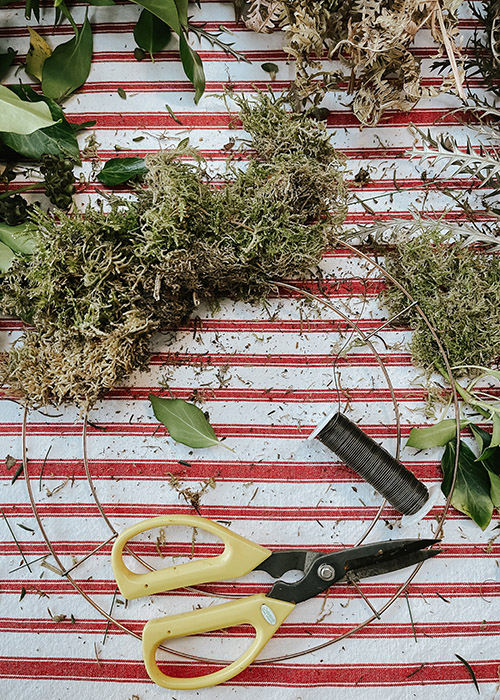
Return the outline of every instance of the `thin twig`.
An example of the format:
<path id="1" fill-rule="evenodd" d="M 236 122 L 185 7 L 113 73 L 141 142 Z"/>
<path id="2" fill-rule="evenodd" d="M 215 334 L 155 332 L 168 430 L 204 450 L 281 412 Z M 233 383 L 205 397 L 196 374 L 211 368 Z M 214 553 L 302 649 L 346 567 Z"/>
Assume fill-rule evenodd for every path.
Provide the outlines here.
<path id="1" fill-rule="evenodd" d="M 0 508 L 0 511 L 14 540 L 19 551 L 22 557 L 25 564 L 30 572 L 32 574 L 32 568 L 31 570 L 30 565 L 27 560 L 17 539 L 15 534 L 2 508 Z"/>

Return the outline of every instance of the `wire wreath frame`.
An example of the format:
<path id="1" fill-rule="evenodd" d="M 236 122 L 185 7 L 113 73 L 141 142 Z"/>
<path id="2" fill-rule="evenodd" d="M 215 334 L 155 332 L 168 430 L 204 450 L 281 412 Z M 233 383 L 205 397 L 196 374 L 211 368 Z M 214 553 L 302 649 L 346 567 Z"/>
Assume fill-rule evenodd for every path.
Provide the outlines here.
<path id="1" fill-rule="evenodd" d="M 70 584 L 102 617 L 125 633 L 139 640 L 142 636 L 111 615 L 116 592 L 109 612 L 103 609 L 80 585 L 71 575 L 72 571 L 95 554 L 115 538 L 118 534 L 100 502 L 90 470 L 87 449 L 88 410 L 84 413 L 82 435 L 83 463 L 87 480 L 95 503 L 103 520 L 111 531 L 111 536 L 69 568 L 65 568 L 46 531 L 35 500 L 29 473 L 27 454 L 27 429 L 28 407 L 24 408 L 22 424 L 22 456 L 28 496 L 37 525 L 51 555 L 59 568 L 59 572 Z M 357 584 L 353 586 L 374 613 L 342 634 L 314 646 L 288 654 L 254 660 L 253 665 L 258 665 L 282 662 L 319 651 L 357 633 L 384 613 L 406 591 L 425 562 L 415 566 L 407 578 L 383 606 L 376 610 Z M 349 250 L 369 263 L 391 283 L 400 289 L 427 326 L 442 356 L 450 382 L 455 416 L 457 436 L 460 432 L 459 406 L 453 373 L 445 350 L 439 338 L 439 332 L 407 289 L 382 266 L 361 250 L 335 236 L 335 243 Z M 274 281 L 276 287 L 299 293 L 303 296 L 329 309 L 342 318 L 370 349 L 379 364 L 390 392 L 396 423 L 396 459 L 399 459 L 401 448 L 401 422 L 398 401 L 388 372 L 380 355 L 369 338 L 374 334 L 367 335 L 356 323 L 328 300 L 284 282 Z M 457 446 L 451 487 L 442 512 L 437 519 L 438 526 L 434 535 L 436 539 L 441 539 L 444 525 L 450 505 L 459 463 L 459 440 Z M 232 661 L 203 657 L 161 645 L 159 648 L 175 656 L 207 664 L 226 665 Z M 387 501 L 383 501 L 372 521 L 355 545 L 361 544 L 369 535 L 381 516 Z M 131 550 L 127 545 L 125 550 L 147 569 L 151 571 L 156 569 Z M 242 596 L 211 593 L 190 587 L 197 593 L 213 597 L 228 598 Z"/>

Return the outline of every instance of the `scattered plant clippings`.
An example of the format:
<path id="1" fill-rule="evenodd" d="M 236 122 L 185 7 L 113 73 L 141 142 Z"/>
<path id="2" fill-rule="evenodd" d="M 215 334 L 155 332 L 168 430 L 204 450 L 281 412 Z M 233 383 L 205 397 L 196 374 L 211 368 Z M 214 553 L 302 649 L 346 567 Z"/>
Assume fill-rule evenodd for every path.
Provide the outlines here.
<path id="1" fill-rule="evenodd" d="M 328 60 L 338 58 L 350 71 L 349 88 L 354 94 L 352 105 L 354 113 L 363 124 L 374 125 L 389 108 L 407 111 L 422 97 L 431 97 L 455 85 L 461 95 L 463 90 L 455 56 L 459 50 L 454 40 L 457 33 L 457 11 L 463 0 L 447 0 L 437 3 L 432 0 L 400 0 L 390 3 L 383 0 L 328 0 L 316 0 L 306 3 L 296 0 L 249 0 L 242 4 L 242 0 L 234 0 L 238 16 L 243 13 L 246 26 L 257 32 L 269 32 L 279 27 L 285 32 L 285 51 L 295 58 L 297 75 L 291 93 L 298 108 L 311 101 L 317 105 L 328 91 L 337 89 L 342 76 L 340 72 L 325 69 L 320 59 L 326 51 Z M 422 79 L 420 62 L 410 50 L 417 33 L 423 30 L 430 31 L 441 52 L 446 52 L 454 79 L 445 78 L 440 89 L 425 87 Z"/>
<path id="2" fill-rule="evenodd" d="M 457 654 L 455 654 L 456 658 L 465 666 L 471 676 L 472 680 L 479 695 L 480 692 L 479 687 L 477 681 L 476 676 L 471 666 L 464 658 Z"/>
<path id="3" fill-rule="evenodd" d="M 120 87 L 117 90 L 118 95 L 123 99 L 127 100 L 127 95 L 124 89 Z"/>
<path id="4" fill-rule="evenodd" d="M 19 600 L 20 603 L 26 595 L 26 590 L 24 586 L 22 586 L 20 595 Z"/>
<path id="5" fill-rule="evenodd" d="M 149 398 L 156 418 L 166 427 L 174 440 L 193 448 L 201 448 L 213 446 L 220 443 L 204 413 L 195 405 L 180 399 L 171 399 L 163 398 L 150 394 Z"/>
<path id="6" fill-rule="evenodd" d="M 7 470 L 10 470 L 17 463 L 17 459 L 10 455 L 7 455 L 5 459 L 5 463 Z"/>

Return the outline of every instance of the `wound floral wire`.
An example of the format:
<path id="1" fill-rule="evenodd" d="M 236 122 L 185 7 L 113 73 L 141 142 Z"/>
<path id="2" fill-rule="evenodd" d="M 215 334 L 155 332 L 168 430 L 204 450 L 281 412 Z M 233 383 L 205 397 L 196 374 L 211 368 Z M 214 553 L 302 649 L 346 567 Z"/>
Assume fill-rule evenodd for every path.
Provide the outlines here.
<path id="1" fill-rule="evenodd" d="M 28 409 L 25 407 L 22 427 L 22 446 L 24 469 L 29 499 L 42 536 L 61 573 L 75 589 L 102 617 L 136 639 L 141 640 L 141 636 L 116 619 L 95 602 L 68 573 L 57 554 L 44 528 L 32 490 L 27 461 L 26 428 Z M 395 458 L 399 459 L 401 448 L 401 431 L 399 407 L 392 383 L 382 359 L 366 334 L 360 329 L 358 324 L 344 314 L 330 302 L 306 291 L 284 282 L 274 282 L 277 286 L 298 292 L 332 310 L 342 318 L 361 338 L 367 344 L 379 363 L 390 392 L 395 414 L 397 438 Z M 380 616 L 406 591 L 422 566 L 422 561 L 398 588 L 394 595 L 381 607 L 368 618 L 343 634 L 315 646 L 284 655 L 255 660 L 253 664 L 263 664 L 276 663 L 292 659 L 321 650 L 358 632 Z M 444 361 L 450 380 L 458 435 L 460 431 L 458 399 L 452 370 L 445 351 L 440 341 L 436 330 L 417 302 L 406 289 L 380 265 L 355 247 L 337 238 L 337 242 L 350 250 L 370 263 L 405 294 L 425 322 L 437 344 Z M 89 469 L 86 446 L 86 434 L 87 416 L 84 416 L 84 458 L 86 474 L 92 494 L 101 515 L 115 536 L 116 531 L 100 503 Z M 435 534 L 436 538 L 442 537 L 444 524 L 449 509 L 458 468 L 459 448 L 457 447 L 451 487 L 441 515 L 438 520 L 438 528 Z M 176 656 L 203 663 L 226 665 L 232 661 L 201 657 L 162 646 L 159 648 Z M 368 536 L 378 521 L 385 505 L 384 500 L 371 523 L 356 545 L 361 544 Z M 131 551 L 128 552 L 150 570 L 154 569 Z M 96 554 L 99 546 L 83 559 L 87 559 Z"/>

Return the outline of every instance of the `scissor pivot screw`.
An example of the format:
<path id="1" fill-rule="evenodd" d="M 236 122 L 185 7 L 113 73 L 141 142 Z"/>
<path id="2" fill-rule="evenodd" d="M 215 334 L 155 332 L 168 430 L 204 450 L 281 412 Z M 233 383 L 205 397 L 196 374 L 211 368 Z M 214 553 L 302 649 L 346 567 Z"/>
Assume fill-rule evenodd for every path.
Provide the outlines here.
<path id="1" fill-rule="evenodd" d="M 331 565 L 325 564 L 321 564 L 318 569 L 318 575 L 322 580 L 327 581 L 332 580 L 335 575 L 335 569 Z"/>

